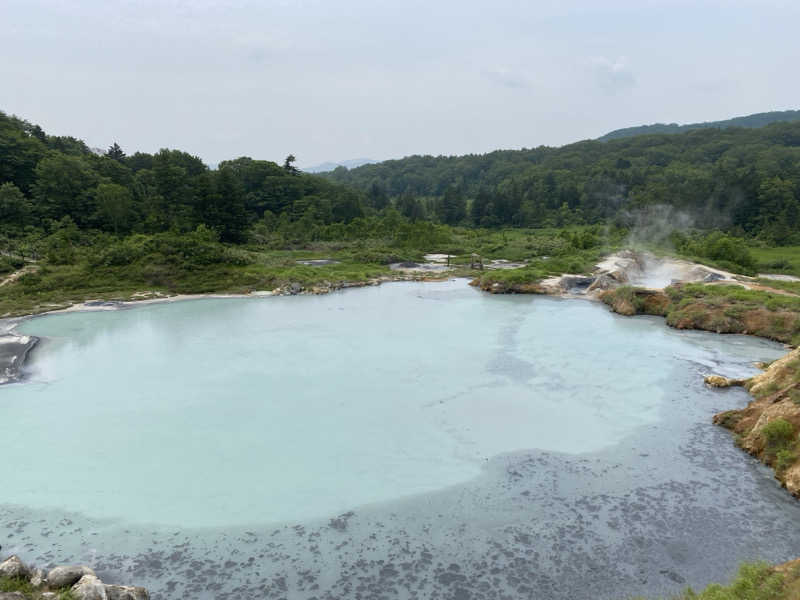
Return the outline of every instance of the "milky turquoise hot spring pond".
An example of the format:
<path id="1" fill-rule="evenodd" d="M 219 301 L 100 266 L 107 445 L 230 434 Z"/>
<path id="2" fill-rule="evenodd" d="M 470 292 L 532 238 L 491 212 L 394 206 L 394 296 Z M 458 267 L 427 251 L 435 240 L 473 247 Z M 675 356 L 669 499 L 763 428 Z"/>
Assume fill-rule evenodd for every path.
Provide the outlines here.
<path id="1" fill-rule="evenodd" d="M 442 283 L 398 283 L 320 296 L 196 300 L 147 305 L 125 310 L 55 314 L 27 320 L 17 330 L 44 338 L 32 356 L 26 381 L 0 388 L 2 503 L 40 509 L 62 509 L 98 518 L 193 527 L 240 525 L 325 518 L 355 507 L 430 492 L 476 478 L 492 456 L 530 449 L 570 454 L 593 453 L 613 446 L 643 427 L 658 423 L 675 371 L 698 363 L 739 374 L 753 372 L 748 363 L 781 355 L 781 348 L 756 339 L 679 333 L 665 327 L 662 320 L 620 318 L 598 303 L 525 296 L 493 296 L 480 293 L 461 280 Z"/>

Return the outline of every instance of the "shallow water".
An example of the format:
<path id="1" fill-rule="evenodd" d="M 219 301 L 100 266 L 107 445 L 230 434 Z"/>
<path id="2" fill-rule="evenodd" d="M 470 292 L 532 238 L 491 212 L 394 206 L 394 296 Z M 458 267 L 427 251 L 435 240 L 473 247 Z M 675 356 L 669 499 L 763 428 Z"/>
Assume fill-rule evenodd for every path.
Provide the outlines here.
<path id="1" fill-rule="evenodd" d="M 189 593 L 198 598 L 453 597 L 607 598 L 643 592 L 655 594 L 728 576 L 740 559 L 784 560 L 800 554 L 800 541 L 785 524 L 800 520 L 797 503 L 775 485 L 768 472 L 733 447 L 728 433 L 709 424 L 713 412 L 746 403 L 743 390 L 706 390 L 700 375 L 710 372 L 739 376 L 755 372 L 750 363 L 783 355 L 781 347 L 753 338 L 668 330 L 660 319 L 619 317 L 591 302 L 524 296 L 489 296 L 458 282 L 392 284 L 318 297 L 204 300 L 145 306 L 123 311 L 50 315 L 25 322 L 20 331 L 48 337 L 34 353 L 27 382 L 0 388 L 0 430 L 2 434 L 0 544 L 40 562 L 88 559 L 110 580 L 144 583 L 163 599 Z"/>

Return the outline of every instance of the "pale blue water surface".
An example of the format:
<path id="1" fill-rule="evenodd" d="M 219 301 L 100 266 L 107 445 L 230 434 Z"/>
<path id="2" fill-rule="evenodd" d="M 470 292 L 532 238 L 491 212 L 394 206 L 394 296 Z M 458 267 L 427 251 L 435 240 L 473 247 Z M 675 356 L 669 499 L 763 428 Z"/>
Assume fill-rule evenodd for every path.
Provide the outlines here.
<path id="1" fill-rule="evenodd" d="M 318 296 L 198 300 L 140 306 L 128 310 L 58 314 L 27 320 L 17 330 L 44 338 L 32 356 L 25 382 L 1 387 L 0 543 L 44 561 L 79 557 L 100 564 L 112 578 L 148 583 L 162 599 L 190 592 L 197 598 L 319 597 L 369 597 L 583 597 L 610 597 L 672 589 L 729 574 L 740 558 L 790 558 L 800 553 L 800 540 L 773 532 L 769 545 L 756 542 L 770 527 L 741 521 L 752 510 L 765 519 L 799 520 L 796 503 L 709 421 L 713 412 L 746 403 L 745 392 L 707 390 L 700 376 L 710 372 L 740 376 L 755 372 L 752 361 L 773 359 L 786 352 L 778 345 L 754 338 L 670 330 L 661 319 L 621 318 L 597 303 L 527 296 L 487 296 L 461 282 L 401 283 Z M 199 579 L 188 572 L 208 559 L 231 567 Z M 699 563 L 695 554 L 717 540 L 728 547 Z M 575 581 L 575 589 L 558 588 L 565 567 Z"/>

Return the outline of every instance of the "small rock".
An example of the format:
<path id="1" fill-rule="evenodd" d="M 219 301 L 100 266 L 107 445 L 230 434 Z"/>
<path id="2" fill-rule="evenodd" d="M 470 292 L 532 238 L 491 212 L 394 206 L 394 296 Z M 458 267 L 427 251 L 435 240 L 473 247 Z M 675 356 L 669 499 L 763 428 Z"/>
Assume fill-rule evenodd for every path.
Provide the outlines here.
<path id="1" fill-rule="evenodd" d="M 26 600 L 25 596 L 19 592 L 0 592 L 0 600 Z"/>
<path id="2" fill-rule="evenodd" d="M 129 586 L 111 585 L 105 585 L 105 588 L 108 600 L 151 600 L 148 591 L 142 587 Z"/>
<path id="3" fill-rule="evenodd" d="M 39 568 L 31 569 L 30 584 L 35 588 L 41 587 L 44 583 L 45 578 L 45 574 L 43 570 Z"/>
<path id="4" fill-rule="evenodd" d="M 26 581 L 30 579 L 30 571 L 16 555 L 13 555 L 0 564 L 0 577 L 15 578 L 20 578 L 26 580 Z"/>
<path id="5" fill-rule="evenodd" d="M 95 572 L 89 567 L 81 565 L 69 565 L 67 566 L 58 566 L 49 571 L 47 578 L 48 585 L 52 588 L 60 588 L 69 587 L 75 584 L 85 575 L 90 575 L 94 576 Z"/>
<path id="6" fill-rule="evenodd" d="M 57 598 L 58 594 L 54 592 L 44 592 L 40 595 L 41 600 L 54 600 Z"/>
<path id="7" fill-rule="evenodd" d="M 108 600 L 105 585 L 94 575 L 87 574 L 82 576 L 80 580 L 72 587 L 70 591 L 76 600 Z"/>
<path id="8" fill-rule="evenodd" d="M 743 379 L 731 379 L 717 375 L 709 375 L 704 378 L 705 383 L 712 387 L 725 388 L 735 386 L 742 386 L 747 381 Z"/>

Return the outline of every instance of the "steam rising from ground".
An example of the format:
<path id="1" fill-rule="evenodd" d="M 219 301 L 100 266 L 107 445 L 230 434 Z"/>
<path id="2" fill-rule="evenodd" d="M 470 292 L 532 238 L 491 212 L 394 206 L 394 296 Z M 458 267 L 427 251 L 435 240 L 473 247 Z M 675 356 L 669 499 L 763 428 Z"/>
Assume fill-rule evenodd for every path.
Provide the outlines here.
<path id="1" fill-rule="evenodd" d="M 695 220 L 690 214 L 668 205 L 660 204 L 644 207 L 638 211 L 630 212 L 626 215 L 632 220 L 632 227 L 626 244 L 637 249 L 646 245 L 672 246 L 669 237 L 674 231 L 686 231 L 694 226 Z"/>

